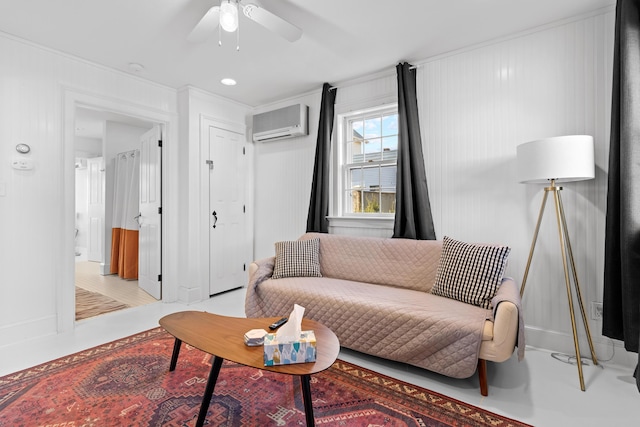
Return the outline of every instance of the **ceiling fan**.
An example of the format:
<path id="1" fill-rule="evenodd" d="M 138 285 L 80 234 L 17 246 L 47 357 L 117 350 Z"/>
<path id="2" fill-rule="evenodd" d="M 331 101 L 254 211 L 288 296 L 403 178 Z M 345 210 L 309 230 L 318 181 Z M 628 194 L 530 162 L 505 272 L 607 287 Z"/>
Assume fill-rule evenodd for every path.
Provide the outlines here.
<path id="1" fill-rule="evenodd" d="M 219 31 L 224 30 L 228 32 L 233 32 L 238 30 L 238 11 L 240 8 L 246 17 L 291 42 L 298 40 L 302 35 L 302 30 L 278 16 L 259 6 L 251 3 L 245 3 L 239 0 L 221 0 L 220 4 L 210 8 L 200 20 L 187 37 L 188 41 L 195 43 L 204 42 L 213 34 L 215 29 L 219 26 Z"/>

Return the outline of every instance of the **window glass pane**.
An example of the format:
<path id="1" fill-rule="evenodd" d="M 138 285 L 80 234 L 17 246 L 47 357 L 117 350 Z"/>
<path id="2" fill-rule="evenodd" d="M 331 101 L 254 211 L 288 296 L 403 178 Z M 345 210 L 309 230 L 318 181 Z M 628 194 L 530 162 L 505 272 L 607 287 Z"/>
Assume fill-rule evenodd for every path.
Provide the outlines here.
<path id="1" fill-rule="evenodd" d="M 349 170 L 349 174 L 350 188 L 353 189 L 358 189 L 364 187 L 363 172 L 361 168 L 354 168 Z"/>
<path id="2" fill-rule="evenodd" d="M 383 165 L 380 169 L 380 178 L 379 183 L 381 187 L 389 189 L 393 189 L 394 192 L 396 187 L 396 181 L 397 167 L 394 163 L 394 165 Z"/>
<path id="3" fill-rule="evenodd" d="M 367 118 L 365 121 L 365 132 L 364 137 L 367 139 L 381 137 L 381 117 L 375 117 L 373 118 Z"/>
<path id="4" fill-rule="evenodd" d="M 398 115 L 394 113 L 395 114 L 386 115 L 382 117 L 382 136 L 398 135 Z"/>
<path id="5" fill-rule="evenodd" d="M 385 189 L 381 189 L 380 206 L 380 213 L 395 213 L 396 200 L 395 189 Z"/>
<path id="6" fill-rule="evenodd" d="M 380 188 L 380 168 L 378 167 L 363 168 L 363 188 L 368 189 L 373 189 L 376 191 Z"/>
<path id="7" fill-rule="evenodd" d="M 365 191 L 363 199 L 363 213 L 380 213 L 380 193 L 377 191 Z"/>
<path id="8" fill-rule="evenodd" d="M 365 141 L 364 147 L 365 151 L 364 162 L 380 161 L 381 157 L 381 138 L 375 138 L 373 139 L 369 139 Z"/>
<path id="9" fill-rule="evenodd" d="M 351 213 L 361 213 L 363 212 L 362 208 L 363 204 L 362 202 L 363 190 L 350 190 L 346 192 L 346 212 Z"/>
<path id="10" fill-rule="evenodd" d="M 364 136 L 364 124 L 361 118 L 360 120 L 354 120 L 349 122 L 349 124 L 346 137 L 348 141 L 353 140 L 363 140 Z"/>
<path id="11" fill-rule="evenodd" d="M 364 155 L 363 151 L 365 146 L 361 140 L 355 140 L 352 142 L 347 143 L 347 163 L 359 163 L 364 162 Z"/>
<path id="12" fill-rule="evenodd" d="M 364 153 L 363 133 L 364 123 L 362 119 L 360 120 L 352 120 L 348 122 L 346 140 L 347 147 L 346 159 L 347 163 L 357 163 L 365 161 L 364 160 L 363 152 Z"/>
<path id="13" fill-rule="evenodd" d="M 391 136 L 389 137 L 384 137 L 382 140 L 382 147 L 383 153 L 382 160 L 397 160 L 398 136 Z"/>

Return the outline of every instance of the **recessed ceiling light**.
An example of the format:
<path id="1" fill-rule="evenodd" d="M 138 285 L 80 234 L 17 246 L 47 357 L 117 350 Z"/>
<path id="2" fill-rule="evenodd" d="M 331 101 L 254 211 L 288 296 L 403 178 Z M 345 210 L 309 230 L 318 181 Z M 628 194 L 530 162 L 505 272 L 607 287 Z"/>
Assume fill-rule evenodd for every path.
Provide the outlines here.
<path id="1" fill-rule="evenodd" d="M 225 85 L 230 86 L 236 85 L 236 81 L 234 79 L 230 78 L 223 78 L 221 81 L 221 83 Z"/>

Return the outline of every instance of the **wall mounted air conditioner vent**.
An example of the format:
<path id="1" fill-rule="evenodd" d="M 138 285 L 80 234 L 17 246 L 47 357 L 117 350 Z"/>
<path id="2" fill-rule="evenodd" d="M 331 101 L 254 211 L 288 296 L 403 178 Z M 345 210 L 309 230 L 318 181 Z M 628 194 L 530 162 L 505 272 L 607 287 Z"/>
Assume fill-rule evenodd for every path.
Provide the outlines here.
<path id="1" fill-rule="evenodd" d="M 296 104 L 287 107 L 263 113 L 257 114 L 253 116 L 253 141 L 258 142 L 271 141 L 300 136 L 308 135 L 308 106 L 301 104 Z"/>

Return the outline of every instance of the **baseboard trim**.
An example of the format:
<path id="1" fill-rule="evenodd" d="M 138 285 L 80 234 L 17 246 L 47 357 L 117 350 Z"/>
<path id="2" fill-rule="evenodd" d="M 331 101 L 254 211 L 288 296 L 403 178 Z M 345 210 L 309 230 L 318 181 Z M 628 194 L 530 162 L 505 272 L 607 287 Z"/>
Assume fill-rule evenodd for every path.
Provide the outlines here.
<path id="1" fill-rule="evenodd" d="M 575 355 L 575 351 L 573 339 L 573 335 L 564 332 L 544 330 L 540 328 L 525 326 L 526 345 L 532 347 L 552 352 L 557 352 L 570 355 Z M 592 337 L 595 352 L 599 362 L 602 363 L 613 364 L 633 371 L 638 363 L 638 354 L 626 351 L 622 342 L 617 340 L 613 340 L 606 337 Z M 588 341 L 585 334 L 578 333 L 581 356 L 587 359 L 591 359 Z"/>
<path id="2" fill-rule="evenodd" d="M 30 340 L 36 338 L 57 334 L 57 317 L 53 315 L 30 320 L 25 322 L 19 322 L 0 327 L 0 343 L 6 343 L 3 345 L 0 344 L 0 348 L 7 345 L 12 345 L 16 343 Z"/>
<path id="3" fill-rule="evenodd" d="M 106 263 L 101 263 L 100 266 L 100 274 L 104 276 L 105 275 L 111 275 L 111 269 L 110 264 Z"/>
<path id="4" fill-rule="evenodd" d="M 184 286 L 180 286 L 178 292 L 178 301 L 182 303 L 190 304 L 202 301 L 201 294 L 201 289 L 196 287 L 194 288 L 188 288 Z"/>

